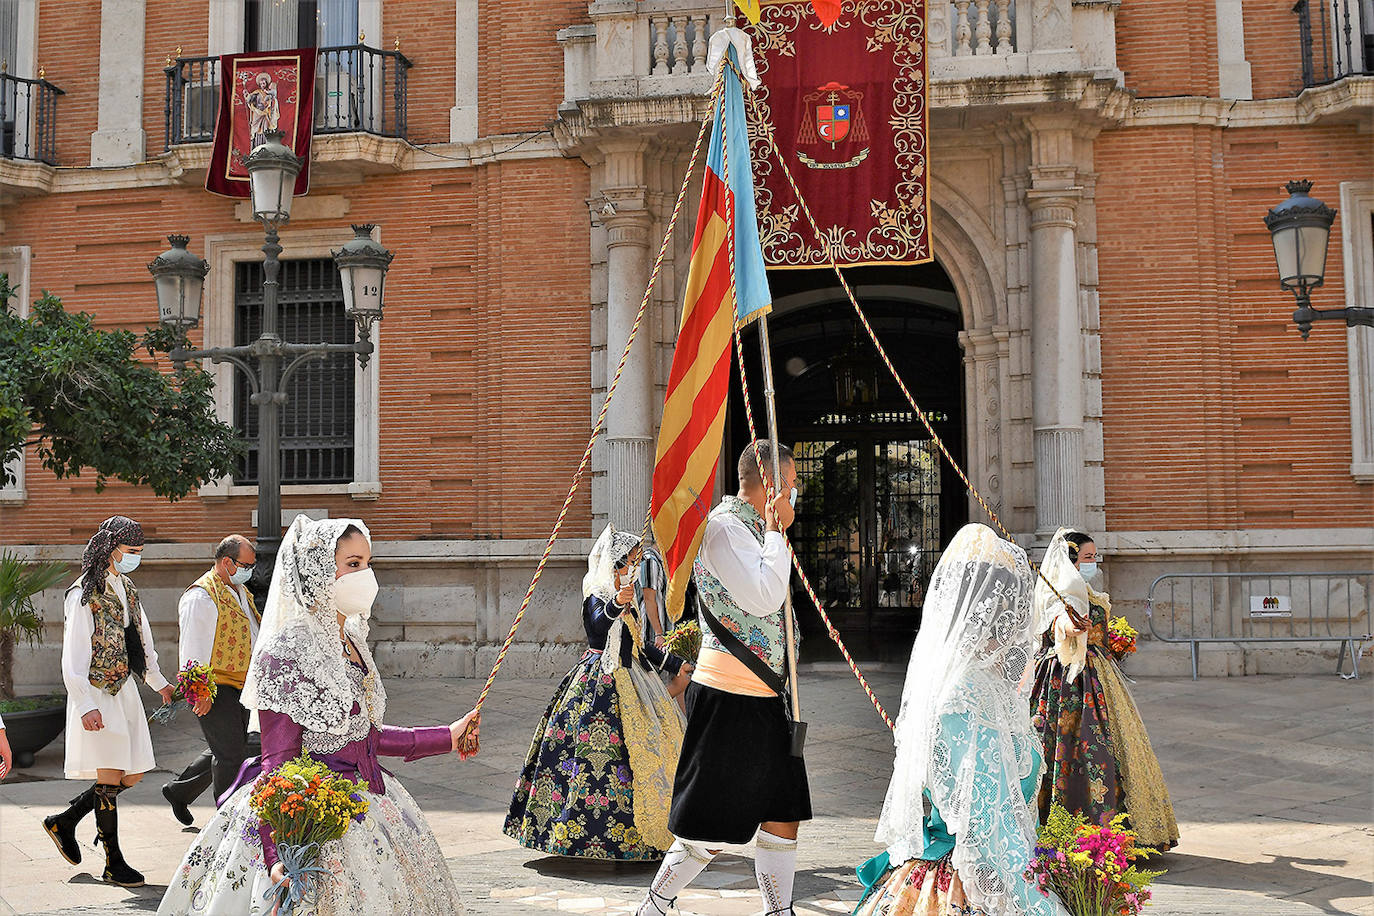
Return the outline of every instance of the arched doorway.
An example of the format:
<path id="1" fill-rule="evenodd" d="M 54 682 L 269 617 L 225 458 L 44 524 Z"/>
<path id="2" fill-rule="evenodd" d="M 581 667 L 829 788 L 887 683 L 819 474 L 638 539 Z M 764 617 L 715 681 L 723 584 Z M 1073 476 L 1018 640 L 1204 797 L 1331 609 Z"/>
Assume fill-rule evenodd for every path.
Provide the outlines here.
<path id="1" fill-rule="evenodd" d="M 959 479 L 941 458 L 867 338 L 832 271 L 771 271 L 774 310 L 769 320 L 781 439 L 795 450 L 801 494 L 791 539 L 809 578 L 852 653 L 863 659 L 905 660 L 919 623 L 926 588 L 941 548 L 967 519 L 967 505 Z M 944 270 L 934 263 L 912 267 L 874 267 L 849 270 L 845 274 L 895 366 L 947 446 L 962 462 L 964 447 L 964 375 L 958 337 L 962 319 L 955 290 Z M 794 576 L 794 600 L 803 634 L 803 660 L 824 660 L 839 657 L 808 597 Z M 756 422 L 764 426 L 762 378 L 757 328 L 748 328 L 743 338 Z M 731 399 L 728 455 L 737 455 L 749 437 L 738 384 Z M 736 486 L 734 467 L 727 467 L 727 484 Z"/>

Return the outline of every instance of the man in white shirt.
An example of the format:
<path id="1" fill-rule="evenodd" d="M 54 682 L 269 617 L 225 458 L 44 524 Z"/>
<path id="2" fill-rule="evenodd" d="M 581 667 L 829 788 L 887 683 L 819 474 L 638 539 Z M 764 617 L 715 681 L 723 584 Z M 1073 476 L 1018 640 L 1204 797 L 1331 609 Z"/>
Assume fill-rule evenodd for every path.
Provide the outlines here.
<path id="1" fill-rule="evenodd" d="M 175 779 L 162 787 L 163 793 L 179 822 L 188 825 L 194 820 L 188 806 L 212 783 L 216 802 L 233 783 L 244 760 L 258 753 L 258 736 L 248 734 L 249 714 L 239 700 L 258 632 L 259 618 L 251 593 L 244 587 L 253 571 L 257 556 L 251 543 L 241 535 L 229 535 L 216 546 L 214 566 L 186 590 L 179 603 L 180 642 L 179 653 L 182 668 L 192 661 L 212 666 L 217 698 L 193 708 L 209 747 Z"/>
<path id="2" fill-rule="evenodd" d="M 638 911 L 638 916 L 665 915 L 677 896 L 712 860 L 724 844 L 743 844 L 756 837 L 756 875 L 767 916 L 790 916 L 799 824 L 812 817 L 805 763 L 793 754 L 787 707 L 782 692 L 787 675 L 785 600 L 790 579 L 790 558 L 783 533 L 792 522 L 796 471 L 790 450 L 779 446 L 780 477 L 772 497 L 759 465 L 771 476 L 774 444 L 769 440 L 756 440 L 745 449 L 738 462 L 740 485 L 737 495 L 726 496 L 709 517 L 694 568 L 703 645 L 686 696 L 688 724 L 676 776 L 669 826 L 676 839 Z"/>

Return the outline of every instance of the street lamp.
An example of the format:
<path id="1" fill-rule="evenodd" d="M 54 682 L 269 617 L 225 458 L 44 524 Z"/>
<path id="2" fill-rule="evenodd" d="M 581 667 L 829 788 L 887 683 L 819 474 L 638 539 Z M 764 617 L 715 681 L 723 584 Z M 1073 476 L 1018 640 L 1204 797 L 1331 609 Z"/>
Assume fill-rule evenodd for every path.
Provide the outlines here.
<path id="1" fill-rule="evenodd" d="M 1268 212 L 1264 221 L 1271 234 L 1281 287 L 1293 291 L 1299 307 L 1292 315 L 1305 341 L 1308 337 L 1313 321 L 1326 319 L 1345 320 L 1348 327 L 1374 326 L 1374 308 L 1353 307 L 1337 309 L 1316 309 L 1311 306 L 1310 291 L 1323 285 L 1330 231 L 1337 212 L 1308 194 L 1312 186 L 1311 180 L 1288 181 L 1286 188 L 1291 196 Z"/>
<path id="2" fill-rule="evenodd" d="M 188 252 L 189 236 L 173 235 L 167 237 L 172 246 L 147 266 L 154 277 L 159 308 L 159 323 L 184 335 L 199 323 L 204 280 L 209 270 L 208 262 Z"/>
<path id="3" fill-rule="evenodd" d="M 370 239 L 372 226 L 354 226 L 356 236 L 333 255 L 342 275 L 346 309 L 359 331 L 353 343 L 294 343 L 282 341 L 278 333 L 279 244 L 277 226 L 289 219 L 295 177 L 302 161 L 280 142 L 280 134 L 268 133 L 268 139 L 248 156 L 254 216 L 263 223 L 265 233 L 262 332 L 249 344 L 194 350 L 185 348 L 186 332 L 199 322 L 204 279 L 208 271 L 207 263 L 188 251 L 186 236 L 169 236 L 173 247 L 149 264 L 157 290 L 160 324 L 177 333 L 181 343 L 167 354 L 178 372 L 191 360 L 203 359 L 231 364 L 243 372 L 250 384 L 250 403 L 258 407 L 259 431 L 257 556 L 253 591 L 265 595 L 272 572 L 281 532 L 280 417 L 292 375 L 304 364 L 337 353 L 353 354 L 365 368 L 375 348 L 370 336 L 372 325 L 382 318 L 384 277 L 394 255 Z"/>

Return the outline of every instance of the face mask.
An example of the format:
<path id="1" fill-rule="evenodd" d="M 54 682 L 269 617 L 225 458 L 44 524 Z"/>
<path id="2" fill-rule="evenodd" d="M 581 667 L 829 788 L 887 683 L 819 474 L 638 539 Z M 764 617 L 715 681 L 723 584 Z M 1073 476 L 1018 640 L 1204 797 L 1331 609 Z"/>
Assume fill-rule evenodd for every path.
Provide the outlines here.
<path id="1" fill-rule="evenodd" d="M 240 566 L 229 576 L 229 581 L 235 585 L 242 585 L 248 582 L 252 575 L 253 571 L 251 567 L 247 568 Z"/>
<path id="2" fill-rule="evenodd" d="M 121 558 L 115 561 L 115 567 L 116 571 L 122 574 L 128 574 L 135 570 L 139 565 L 141 561 L 141 555 L 133 553 L 125 552 Z"/>
<path id="3" fill-rule="evenodd" d="M 379 591 L 378 583 L 372 570 L 370 568 L 347 574 L 335 580 L 335 605 L 338 611 L 347 617 L 357 617 L 368 613 Z"/>
<path id="4" fill-rule="evenodd" d="M 1085 562 L 1080 564 L 1080 573 L 1086 581 L 1092 581 L 1098 577 L 1100 571 L 1098 562 Z"/>
<path id="5" fill-rule="evenodd" d="M 798 488 L 792 487 L 789 496 L 791 506 L 795 507 L 798 499 L 799 493 Z"/>

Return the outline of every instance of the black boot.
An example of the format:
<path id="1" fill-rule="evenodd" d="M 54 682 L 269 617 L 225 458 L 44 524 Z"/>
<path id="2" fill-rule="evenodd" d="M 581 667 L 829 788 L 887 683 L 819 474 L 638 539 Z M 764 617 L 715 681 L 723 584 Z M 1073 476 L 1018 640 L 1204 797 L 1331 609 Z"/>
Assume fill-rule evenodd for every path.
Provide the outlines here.
<path id="1" fill-rule="evenodd" d="M 95 816 L 98 832 L 98 838 L 105 846 L 107 863 L 102 876 L 104 882 L 124 887 L 137 887 L 145 885 L 144 876 L 133 868 L 125 861 L 119 846 L 118 833 L 117 795 L 128 787 L 102 784 L 96 787 L 96 799 Z"/>
<path id="2" fill-rule="evenodd" d="M 82 856 L 79 844 L 76 837 L 76 828 L 80 821 L 95 808 L 95 784 L 71 800 L 69 808 L 64 812 L 44 818 L 43 823 L 45 830 L 57 847 L 61 855 L 70 863 L 74 865 L 80 864 Z"/>

